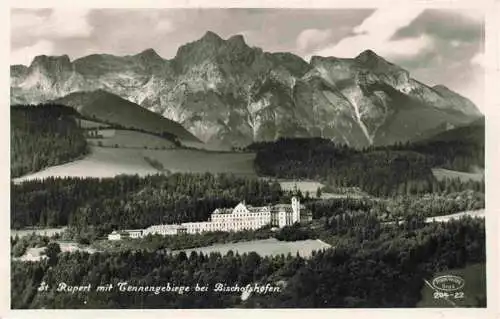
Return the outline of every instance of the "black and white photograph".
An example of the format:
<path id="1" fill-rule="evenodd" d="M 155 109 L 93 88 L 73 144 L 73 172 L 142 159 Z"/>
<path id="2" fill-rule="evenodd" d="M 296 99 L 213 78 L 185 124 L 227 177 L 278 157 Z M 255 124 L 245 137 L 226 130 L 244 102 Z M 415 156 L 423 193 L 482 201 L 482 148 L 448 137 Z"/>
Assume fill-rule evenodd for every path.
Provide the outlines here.
<path id="1" fill-rule="evenodd" d="M 397 5 L 378 8 L 195 7 L 149 8 L 90 8 L 78 7 L 10 8 L 10 309 L 205 309 L 486 308 L 497 302 L 487 294 L 486 185 L 485 131 L 486 105 L 485 11 L 472 8 L 429 8 Z"/>

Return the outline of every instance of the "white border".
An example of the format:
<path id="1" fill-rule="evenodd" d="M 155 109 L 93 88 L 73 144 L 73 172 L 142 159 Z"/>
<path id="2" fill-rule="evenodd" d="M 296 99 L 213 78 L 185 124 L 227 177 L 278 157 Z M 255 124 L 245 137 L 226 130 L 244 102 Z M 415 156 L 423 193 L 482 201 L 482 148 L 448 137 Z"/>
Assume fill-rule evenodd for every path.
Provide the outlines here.
<path id="1" fill-rule="evenodd" d="M 1 176 L 0 191 L 0 202 L 2 206 L 0 224 L 4 228 L 1 233 L 0 250 L 6 258 L 0 258 L 0 317 L 15 318 L 85 318 L 89 317 L 122 318 L 145 318 L 154 317 L 185 318 L 253 318 L 262 316 L 296 318 L 312 317 L 317 318 L 348 318 L 365 316 L 369 318 L 455 318 L 500 318 L 498 288 L 500 279 L 498 275 L 498 261 L 499 239 L 497 233 L 500 228 L 500 220 L 497 216 L 500 212 L 500 197 L 496 186 L 500 178 L 499 169 L 494 165 L 499 163 L 500 147 L 496 139 L 499 135 L 500 113 L 500 3 L 493 0 L 430 0 L 426 1 L 398 0 L 397 5 L 432 8 L 465 9 L 469 8 L 482 9 L 486 12 L 485 28 L 486 32 L 485 51 L 487 69 L 485 73 L 486 93 L 484 112 L 486 116 L 486 184 L 487 277 L 488 307 L 484 309 L 415 309 L 411 308 L 391 309 L 279 309 L 263 310 L 259 309 L 195 310 L 16 310 L 10 310 L 10 255 L 9 248 L 10 172 L 9 165 L 10 157 L 9 98 L 10 24 L 9 19 L 10 7 L 22 8 L 75 7 L 110 8 L 194 8 L 198 7 L 269 8 L 374 8 L 396 5 L 395 0 L 306 0 L 211 0 L 86 0 L 18 0 L 8 2 L 4 1 L 0 2 L 0 20 L 4 27 L 0 29 L 1 43 L 8 44 L 0 47 L 0 56 L 3 62 L 0 80 L 0 94 L 2 98 L 0 122 L 2 131 L 0 143 L 6 155 L 0 157 Z"/>

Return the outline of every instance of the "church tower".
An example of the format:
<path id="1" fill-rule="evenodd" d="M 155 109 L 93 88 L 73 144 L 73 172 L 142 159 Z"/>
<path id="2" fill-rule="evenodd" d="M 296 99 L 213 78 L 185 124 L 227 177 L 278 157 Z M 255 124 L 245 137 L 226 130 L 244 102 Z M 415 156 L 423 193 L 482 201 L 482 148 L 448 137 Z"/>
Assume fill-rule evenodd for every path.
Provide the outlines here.
<path id="1" fill-rule="evenodd" d="M 300 201 L 298 197 L 294 196 L 293 196 L 291 201 L 292 213 L 292 221 L 293 223 L 300 222 Z"/>

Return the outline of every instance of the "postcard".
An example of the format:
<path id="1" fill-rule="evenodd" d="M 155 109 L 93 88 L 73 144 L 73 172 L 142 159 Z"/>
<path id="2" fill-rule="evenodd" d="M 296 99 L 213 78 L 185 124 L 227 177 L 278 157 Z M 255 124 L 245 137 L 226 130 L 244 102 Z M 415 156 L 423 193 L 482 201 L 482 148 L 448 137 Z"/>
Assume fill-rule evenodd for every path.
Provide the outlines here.
<path id="1" fill-rule="evenodd" d="M 487 158 L 485 128 L 489 123 L 486 72 L 496 64 L 488 64 L 486 14 L 482 7 L 368 6 L 363 7 L 223 5 L 210 4 L 154 7 L 58 6 L 10 7 L 10 308 L 17 313 L 30 310 L 134 309 L 175 310 L 342 310 L 411 309 L 429 311 L 470 308 L 486 313 L 498 301 L 490 296 L 490 255 L 487 251 L 487 173 L 493 160 Z"/>

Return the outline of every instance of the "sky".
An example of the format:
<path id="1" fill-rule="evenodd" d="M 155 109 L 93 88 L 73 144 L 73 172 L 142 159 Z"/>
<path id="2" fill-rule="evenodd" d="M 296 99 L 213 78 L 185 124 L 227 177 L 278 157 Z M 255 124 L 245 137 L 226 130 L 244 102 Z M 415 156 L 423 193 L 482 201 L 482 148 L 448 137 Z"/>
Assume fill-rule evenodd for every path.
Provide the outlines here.
<path id="1" fill-rule="evenodd" d="M 73 59 L 96 53 L 120 55 L 136 54 L 151 47 L 164 58 L 174 58 L 179 46 L 197 40 L 209 29 L 224 38 L 237 34 L 243 35 L 248 45 L 259 47 L 268 52 L 292 52 L 308 60 L 312 56 L 354 57 L 368 48 L 386 59 L 408 70 L 412 77 L 428 85 L 442 84 L 472 100 L 479 108 L 483 108 L 484 66 L 484 21 L 482 13 L 471 10 L 447 10 L 407 8 L 395 6 L 391 8 L 369 9 L 143 9 L 11 9 L 11 64 L 29 65 L 36 55 L 68 55 Z"/>

